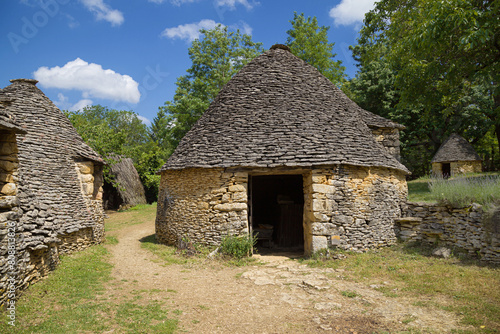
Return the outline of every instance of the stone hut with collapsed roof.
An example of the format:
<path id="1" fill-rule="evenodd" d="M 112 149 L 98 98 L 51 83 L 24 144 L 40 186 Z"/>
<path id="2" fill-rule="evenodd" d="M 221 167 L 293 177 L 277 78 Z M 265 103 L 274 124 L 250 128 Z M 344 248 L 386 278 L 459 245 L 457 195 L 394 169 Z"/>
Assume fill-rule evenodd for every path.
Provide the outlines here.
<path id="1" fill-rule="evenodd" d="M 445 177 L 449 177 L 456 174 L 461 174 L 474 172 L 479 174 L 482 170 L 482 160 L 469 142 L 458 134 L 453 134 L 444 141 L 431 161 L 433 174 Z"/>
<path id="2" fill-rule="evenodd" d="M 104 214 L 102 208 L 102 167 L 104 162 L 98 154 L 85 144 L 65 115 L 35 86 L 38 81 L 27 79 L 11 80 L 12 84 L 0 91 L 0 153 L 0 184 L 1 188 L 0 201 L 0 304 L 5 305 L 6 301 L 17 298 L 17 291 L 22 290 L 55 268 L 59 261 L 59 255 L 83 249 L 91 244 L 102 242 L 104 234 Z M 10 124 L 5 120 L 8 116 L 12 116 Z"/>
<path id="3" fill-rule="evenodd" d="M 307 255 L 324 248 L 335 247 L 360 251 L 394 243 L 396 238 L 393 226 L 394 219 L 399 218 L 406 203 L 407 189 L 405 177 L 409 172 L 396 158 L 399 154 L 398 139 L 401 126 L 363 110 L 314 68 L 292 54 L 284 47 L 275 46 L 247 64 L 226 84 L 204 114 L 182 140 L 176 150 L 159 172 L 161 177 L 156 223 L 156 238 L 161 243 L 176 244 L 181 237 L 196 243 L 218 245 L 224 235 L 241 235 L 258 231 L 269 238 L 273 247 L 301 249 Z"/>

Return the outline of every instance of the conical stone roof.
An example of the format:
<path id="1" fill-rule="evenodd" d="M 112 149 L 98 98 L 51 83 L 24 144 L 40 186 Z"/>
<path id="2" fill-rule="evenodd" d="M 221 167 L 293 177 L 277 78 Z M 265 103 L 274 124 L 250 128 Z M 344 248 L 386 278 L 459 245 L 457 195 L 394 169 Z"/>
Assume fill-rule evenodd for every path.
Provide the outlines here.
<path id="1" fill-rule="evenodd" d="M 22 140 L 27 143 L 32 143 L 35 148 L 41 140 L 44 142 L 43 154 L 47 156 L 63 154 L 73 157 L 80 157 L 102 163 L 104 163 L 103 159 L 91 148 L 86 144 L 77 132 L 69 120 L 53 103 L 42 91 L 35 86 L 38 81 L 31 79 L 16 79 L 10 80 L 12 84 L 0 91 L 0 100 L 9 100 L 4 112 L 15 115 L 15 122 L 30 133 Z"/>
<path id="2" fill-rule="evenodd" d="M 458 134 L 451 134 L 442 144 L 437 152 L 433 158 L 431 162 L 434 163 L 444 162 L 459 161 L 478 161 L 482 160 L 469 142 Z"/>
<path id="3" fill-rule="evenodd" d="M 375 141 L 367 125 L 378 127 L 402 127 L 397 124 L 363 110 L 352 101 L 316 69 L 286 50 L 275 48 L 267 51 L 250 62 L 235 75 L 223 88 L 204 114 L 182 140 L 176 150 L 160 171 L 169 169 L 227 167 L 263 167 L 296 166 L 308 167 L 322 165 L 345 164 L 364 166 L 377 166 L 409 171 L 399 162 L 380 144 Z"/>

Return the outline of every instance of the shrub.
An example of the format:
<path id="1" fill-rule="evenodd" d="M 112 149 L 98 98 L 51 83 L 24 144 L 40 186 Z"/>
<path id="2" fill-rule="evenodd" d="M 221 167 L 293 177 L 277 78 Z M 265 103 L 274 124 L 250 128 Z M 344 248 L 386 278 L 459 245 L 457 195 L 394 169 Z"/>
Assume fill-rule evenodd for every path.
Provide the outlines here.
<path id="1" fill-rule="evenodd" d="M 432 178 L 429 184 L 429 188 L 431 192 L 432 197 L 437 201 L 451 204 L 452 206 L 461 207 L 468 205 L 474 202 L 485 206 L 489 206 L 500 201 L 500 176 L 479 176 L 477 177 L 459 177 L 446 180 L 442 178 Z"/>
<path id="2" fill-rule="evenodd" d="M 257 240 L 252 236 L 247 234 L 247 235 L 238 236 L 228 235 L 224 237 L 221 243 L 220 248 L 221 253 L 235 258 L 240 259 L 247 256 L 251 256 L 252 252 L 252 249 L 255 245 Z"/>

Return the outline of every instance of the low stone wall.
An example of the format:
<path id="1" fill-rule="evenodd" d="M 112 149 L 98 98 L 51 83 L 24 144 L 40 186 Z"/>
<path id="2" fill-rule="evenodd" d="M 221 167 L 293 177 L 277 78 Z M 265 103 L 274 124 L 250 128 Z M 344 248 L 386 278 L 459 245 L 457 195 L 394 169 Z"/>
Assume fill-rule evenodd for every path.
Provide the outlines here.
<path id="1" fill-rule="evenodd" d="M 481 206 L 476 204 L 463 208 L 455 208 L 428 203 L 414 203 L 410 202 L 405 213 L 405 217 L 397 220 L 395 225 L 398 237 L 404 241 L 414 241 L 443 244 L 452 247 L 457 247 L 466 251 L 471 255 L 479 255 L 482 260 L 495 263 L 500 263 L 500 212 L 497 210 L 493 217 L 486 218 Z"/>
<path id="2" fill-rule="evenodd" d="M 404 173 L 384 168 L 373 168 L 341 165 L 333 168 L 315 169 L 304 176 L 305 211 L 304 215 L 305 237 L 305 254 L 310 254 L 322 248 L 333 247 L 356 251 L 362 251 L 392 244 L 396 242 L 396 236 L 393 228 L 394 220 L 400 217 L 407 197 L 407 187 Z"/>
<path id="3" fill-rule="evenodd" d="M 187 237 L 193 242 L 210 245 L 219 245 L 223 236 L 229 234 L 241 234 L 248 233 L 247 189 L 248 177 L 247 173 L 227 172 L 221 168 L 208 169 L 194 168 L 192 169 L 163 171 L 161 180 L 156 222 L 156 237 L 159 242 L 172 245 L 176 245 L 180 236 Z"/>
<path id="4" fill-rule="evenodd" d="M 304 207 L 304 254 L 310 254 L 323 248 L 336 247 L 357 251 L 393 244 L 396 240 L 394 229 L 394 219 L 401 217 L 402 210 L 407 196 L 405 173 L 384 168 L 372 168 L 344 165 L 309 169 L 297 168 L 289 168 L 285 171 L 270 168 L 251 169 L 234 172 L 221 168 L 206 169 L 198 168 L 179 170 L 170 170 L 162 172 L 156 222 L 156 238 L 161 243 L 175 245 L 180 237 L 186 237 L 194 242 L 212 245 L 218 245 L 225 234 L 248 234 L 248 175 L 275 175 L 288 174 L 303 175 Z"/>

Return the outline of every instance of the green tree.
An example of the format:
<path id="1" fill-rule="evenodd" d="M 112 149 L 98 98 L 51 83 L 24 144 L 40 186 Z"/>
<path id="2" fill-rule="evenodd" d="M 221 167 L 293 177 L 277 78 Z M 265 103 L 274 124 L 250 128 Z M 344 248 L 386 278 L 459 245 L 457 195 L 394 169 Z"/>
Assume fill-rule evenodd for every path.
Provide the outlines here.
<path id="1" fill-rule="evenodd" d="M 146 190 L 146 195 L 149 201 L 156 201 L 159 179 L 155 174 L 165 161 L 165 155 L 157 143 L 150 140 L 147 127 L 138 117 L 136 112 L 110 109 L 99 105 L 95 105 L 76 112 L 65 111 L 66 115 L 86 143 L 99 153 L 108 164 L 104 169 L 104 177 L 107 182 L 117 186 L 109 168 L 116 161 L 109 156 L 118 155 L 128 157 L 132 159 Z"/>
<path id="2" fill-rule="evenodd" d="M 498 119 L 499 111 L 495 96 L 498 92 L 498 39 L 499 17 L 492 12 L 498 12 L 498 5 L 490 1 L 472 1 L 382 0 L 376 3 L 375 9 L 366 14 L 357 45 L 351 48 L 354 57 L 359 63 L 359 73 L 348 85 L 352 96 L 362 107 L 399 122 L 407 126 L 402 135 L 403 157 L 414 156 L 418 162 L 418 154 L 422 154 L 422 161 L 428 161 L 444 139 L 452 132 L 457 132 L 474 143 L 480 143 L 493 126 L 498 136 Z"/>
<path id="3" fill-rule="evenodd" d="M 212 30 L 200 30 L 202 37 L 194 41 L 189 49 L 189 56 L 192 62 L 191 67 L 187 70 L 187 74 L 178 78 L 176 83 L 177 87 L 173 100 L 166 102 L 159 112 L 167 114 L 166 122 L 169 132 L 168 138 L 171 148 L 175 148 L 180 140 L 205 111 L 225 84 L 246 64 L 263 51 L 261 43 L 254 43 L 248 35 L 242 34 L 238 31 L 231 32 L 225 27 L 218 25 Z M 163 117 L 160 113 L 157 117 Z"/>
<path id="4" fill-rule="evenodd" d="M 287 31 L 288 36 L 286 44 L 290 49 L 293 54 L 315 67 L 326 77 L 336 85 L 341 86 L 345 80 L 345 68 L 340 60 L 335 60 L 336 55 L 333 51 L 334 43 L 329 43 L 327 34 L 330 27 L 319 26 L 316 17 L 312 17 L 305 18 L 303 12 L 299 15 L 294 11 L 294 18 L 290 22 L 293 28 Z"/>

